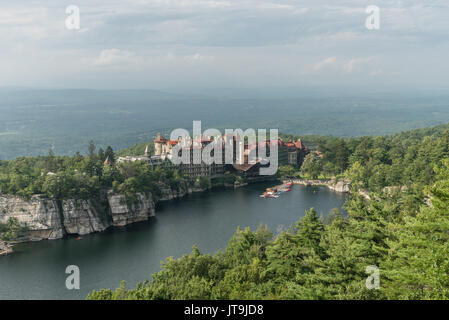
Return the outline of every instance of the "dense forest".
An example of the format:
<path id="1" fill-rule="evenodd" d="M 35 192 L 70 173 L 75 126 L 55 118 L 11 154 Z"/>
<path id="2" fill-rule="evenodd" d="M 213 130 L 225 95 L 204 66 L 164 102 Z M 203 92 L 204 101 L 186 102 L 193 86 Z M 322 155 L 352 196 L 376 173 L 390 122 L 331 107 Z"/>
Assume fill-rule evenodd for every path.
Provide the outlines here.
<path id="1" fill-rule="evenodd" d="M 162 270 L 130 290 L 123 281 L 117 290 L 103 289 L 91 293 L 87 299 L 449 299 L 449 293 L 449 168 L 449 125 L 410 131 L 388 136 L 351 138 L 316 137 L 317 149 L 321 156 L 311 153 L 305 160 L 298 175 L 306 177 L 348 179 L 352 182 L 352 193 L 344 208 L 347 215 L 334 208 L 324 222 L 312 207 L 294 226 L 275 235 L 262 225 L 258 230 L 238 229 L 224 250 L 213 254 L 202 254 L 195 245 L 192 252 L 178 259 L 166 258 Z M 381 287 L 375 288 L 365 285 L 372 269 L 378 267 Z M 362 195 L 360 191 L 369 192 L 369 197 Z"/>
<path id="2" fill-rule="evenodd" d="M 130 196 L 138 192 L 151 192 L 155 195 L 159 194 L 158 183 L 162 181 L 176 188 L 185 177 L 181 177 L 178 171 L 160 167 L 154 169 L 142 162 L 135 162 L 115 163 L 116 154 L 110 146 L 105 150 L 100 148 L 97 152 L 95 146 L 92 141 L 88 148 L 88 155 L 84 156 L 77 152 L 73 157 L 63 156 L 55 156 L 51 150 L 47 156 L 31 157 L 22 157 L 8 161 L 0 161 L 0 194 L 9 194 L 29 198 L 36 193 L 50 198 L 61 199 L 75 198 L 86 199 L 97 197 L 102 190 L 110 189 Z"/>

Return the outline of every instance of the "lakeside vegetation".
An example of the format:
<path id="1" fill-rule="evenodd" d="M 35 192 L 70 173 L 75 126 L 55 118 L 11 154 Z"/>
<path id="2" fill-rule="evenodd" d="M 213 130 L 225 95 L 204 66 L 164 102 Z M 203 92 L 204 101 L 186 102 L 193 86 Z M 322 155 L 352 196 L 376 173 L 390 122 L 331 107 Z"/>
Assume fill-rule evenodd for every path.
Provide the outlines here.
<path id="1" fill-rule="evenodd" d="M 17 218 L 9 218 L 5 224 L 0 224 L 0 239 L 6 241 L 14 240 L 20 237 L 24 232 L 28 230 L 28 228 L 26 227 L 21 226 Z"/>
<path id="2" fill-rule="evenodd" d="M 370 200 L 354 192 L 344 206 L 348 216 L 343 215 L 339 210 L 333 210 L 325 221 L 321 220 L 314 209 L 309 210 L 293 227 L 276 235 L 263 226 L 255 231 L 238 229 L 224 250 L 213 254 L 202 254 L 195 245 L 191 253 L 179 259 L 167 258 L 160 272 L 152 275 L 151 280 L 138 284 L 136 288 L 128 289 L 124 281 L 117 290 L 103 289 L 92 292 L 86 299 L 449 299 L 449 266 L 447 258 L 449 251 L 449 125 L 437 127 L 411 131 L 389 136 L 340 139 L 329 137 L 318 137 L 317 148 L 323 157 L 309 156 L 301 169 L 301 175 L 313 177 L 333 175 L 351 180 L 353 190 L 365 189 L 370 192 Z M 380 288 L 370 290 L 365 286 L 367 266 L 377 266 L 380 271 Z M 297 174 L 289 168 L 283 168 L 285 175 Z"/>
<path id="3" fill-rule="evenodd" d="M 37 194 L 56 199 L 66 199 L 71 198 L 86 199 L 98 197 L 102 190 L 109 189 L 126 194 L 133 194 L 141 192 L 153 192 L 156 196 L 159 192 L 158 183 L 162 181 L 173 187 L 177 187 L 185 177 L 181 177 L 178 171 L 160 167 L 153 169 L 145 163 L 138 161 L 134 162 L 114 163 L 116 155 L 110 146 L 105 151 L 101 148 L 97 151 L 92 141 L 89 146 L 89 151 L 86 157 L 77 152 L 73 157 L 63 156 L 55 156 L 51 150 L 47 156 L 33 157 L 23 157 L 8 161 L 0 161 L 0 194 L 7 194 L 20 196 L 29 199 L 32 195 Z M 105 159 L 109 162 L 105 165 Z"/>
<path id="4" fill-rule="evenodd" d="M 115 154 L 110 146 L 105 151 L 100 148 L 97 152 L 95 145 L 91 141 L 87 157 L 77 153 L 73 157 L 63 156 L 56 156 L 50 151 L 47 156 L 33 157 L 23 157 L 8 161 L 0 161 L 0 195 L 13 195 L 28 199 L 35 195 L 57 200 L 70 199 L 82 199 L 86 200 L 99 197 L 103 191 L 112 189 L 114 192 L 124 194 L 127 201 L 134 202 L 137 193 L 146 193 L 151 192 L 155 198 L 161 196 L 160 182 L 176 189 L 184 182 L 191 182 L 185 177 L 181 177 L 178 171 L 165 168 L 153 168 L 142 162 L 130 162 L 114 164 Z M 17 219 L 9 218 L 4 224 L 0 223 L 0 239 L 7 240 L 14 240 L 26 230 L 19 225 Z M 104 163 L 107 158 L 111 164 Z M 1 210 L 0 215 L 5 214 Z"/>

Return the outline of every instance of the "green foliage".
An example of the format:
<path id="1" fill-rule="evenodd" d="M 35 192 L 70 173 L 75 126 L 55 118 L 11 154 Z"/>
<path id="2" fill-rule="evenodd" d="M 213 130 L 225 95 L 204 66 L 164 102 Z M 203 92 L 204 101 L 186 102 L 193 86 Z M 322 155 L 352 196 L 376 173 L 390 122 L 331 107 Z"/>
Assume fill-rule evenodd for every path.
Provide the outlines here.
<path id="1" fill-rule="evenodd" d="M 28 228 L 20 226 L 19 222 L 17 218 L 10 217 L 7 221 L 6 224 L 0 224 L 0 239 L 8 241 L 10 240 L 14 240 L 18 238 L 22 235 L 22 233 L 28 230 Z"/>
<path id="2" fill-rule="evenodd" d="M 108 165 L 103 164 L 104 158 L 108 157 L 112 164 L 115 160 L 115 155 L 112 148 L 108 147 L 105 153 L 95 153 L 95 146 L 92 141 L 89 146 L 89 156 L 84 156 L 77 154 L 73 157 L 54 156 L 51 151 L 47 157 L 24 157 L 9 161 L 0 161 L 0 193 L 17 195 L 28 199 L 34 194 L 41 194 L 50 198 L 61 199 L 73 198 L 86 199 L 98 197 L 103 190 L 111 188 L 116 192 L 124 193 L 130 199 L 137 193 L 143 193 L 152 192 L 157 196 L 160 192 L 158 185 L 161 181 L 176 189 L 182 186 L 184 179 L 180 176 L 178 171 L 162 168 L 153 169 L 144 162 L 128 162 L 120 164 Z"/>
<path id="3" fill-rule="evenodd" d="M 235 184 L 233 183 L 237 180 L 237 176 L 233 174 L 229 173 L 231 172 L 226 172 L 224 176 L 224 182 L 227 184 Z"/>
<path id="4" fill-rule="evenodd" d="M 303 163 L 301 167 L 301 175 L 312 178 L 313 179 L 317 179 L 322 171 L 322 166 L 321 162 L 314 153 L 309 153 L 305 158 Z"/>
<path id="5" fill-rule="evenodd" d="M 318 137 L 313 138 L 322 157 L 318 157 L 313 152 L 306 156 L 301 168 L 301 175 L 314 179 L 321 177 L 326 178 L 342 175 L 349 179 L 358 188 L 379 192 L 387 186 L 405 186 L 412 188 L 417 185 L 429 185 L 434 181 L 435 175 L 433 168 L 443 159 L 449 156 L 449 132 L 447 125 L 431 128 L 410 131 L 388 136 L 352 138 Z"/>
<path id="6" fill-rule="evenodd" d="M 207 177 L 201 176 L 198 178 L 199 184 L 201 189 L 207 189 L 211 187 L 211 183 L 209 178 Z"/>
<path id="7" fill-rule="evenodd" d="M 124 281 L 118 289 L 93 291 L 87 299 L 345 299 L 449 299 L 449 293 L 449 159 L 449 132 L 445 126 L 380 137 L 367 137 L 344 139 L 329 137 L 312 137 L 321 156 L 313 152 L 306 156 L 300 171 L 302 175 L 312 178 L 339 176 L 351 180 L 354 192 L 345 205 L 347 217 L 334 210 L 325 224 L 312 209 L 292 228 L 274 237 L 265 226 L 254 232 L 247 228 L 237 230 L 224 251 L 214 255 L 202 254 L 197 247 L 180 259 L 169 258 L 163 263 L 162 270 L 133 289 L 127 289 Z M 103 165 L 106 156 L 114 163 L 115 154 L 111 148 L 97 150 L 92 141 L 85 157 L 78 153 L 73 157 L 54 156 L 52 149 L 47 156 L 18 158 L 11 161 L 0 161 L 0 192 L 30 198 L 34 193 L 57 199 L 72 198 L 86 199 L 98 196 L 102 190 L 110 188 L 125 195 L 127 200 L 132 202 L 137 193 L 151 192 L 157 197 L 160 193 L 161 181 L 175 189 L 185 187 L 186 177 L 181 177 L 178 171 L 159 168 L 154 170 L 144 162 Z M 25 229 L 12 217 L 4 224 L 0 224 L 1 239 L 16 240 Z M 378 291 L 365 288 L 366 266 L 379 266 L 381 271 L 381 287 Z M 284 166 L 279 171 L 282 178 L 296 175 L 295 168 Z M 200 188 L 210 188 L 210 179 L 202 176 L 199 180 Z M 369 191 L 369 199 L 356 194 L 361 188 Z M 234 182 L 240 178 L 227 174 L 224 181 Z"/>
<path id="8" fill-rule="evenodd" d="M 449 132 L 437 129 L 404 133 L 388 137 L 365 137 L 353 139 L 322 138 L 317 144 L 323 158 L 311 154 L 307 156 L 301 169 L 302 174 L 314 177 L 330 174 L 338 175 L 344 172 L 343 176 L 351 180 L 354 192 L 344 206 L 347 215 L 341 214 L 339 210 L 333 210 L 324 223 L 313 208 L 292 227 L 274 237 L 264 226 L 254 232 L 249 229 L 238 229 L 229 242 L 224 252 L 219 252 L 214 255 L 202 254 L 195 246 L 192 253 L 177 260 L 170 258 L 163 264 L 163 269 L 147 281 L 130 290 L 123 286 L 115 291 L 104 291 L 92 292 L 89 298 L 100 299 L 449 299 Z M 366 283 L 368 266 L 378 266 L 380 271 L 380 289 L 368 289 Z M 365 189 L 370 193 L 362 196 L 355 191 Z M 290 168 L 285 167 L 281 172 L 290 172 Z M 423 137 L 423 132 L 432 134 Z"/>
<path id="9" fill-rule="evenodd" d="M 416 216 L 405 216 L 402 220 L 396 221 L 390 225 L 393 235 L 388 241 L 389 249 L 385 262 L 382 264 L 386 271 L 385 291 L 388 298 L 397 299 L 449 299 L 449 263 L 448 259 L 449 245 L 449 159 L 444 159 L 440 166 L 433 168 L 437 174 L 437 182 L 428 189 L 431 195 L 432 207 L 422 207 Z"/>
<path id="10" fill-rule="evenodd" d="M 278 172 L 281 178 L 283 179 L 288 178 L 292 178 L 298 176 L 299 172 L 292 166 L 290 165 L 287 165 L 279 167 Z"/>
<path id="11" fill-rule="evenodd" d="M 147 145 L 149 146 L 150 152 L 152 154 L 154 154 L 154 143 L 152 142 L 141 142 L 143 143 L 138 143 L 130 147 L 125 148 L 118 151 L 117 150 L 117 155 L 120 156 L 141 156 L 144 152 Z"/>

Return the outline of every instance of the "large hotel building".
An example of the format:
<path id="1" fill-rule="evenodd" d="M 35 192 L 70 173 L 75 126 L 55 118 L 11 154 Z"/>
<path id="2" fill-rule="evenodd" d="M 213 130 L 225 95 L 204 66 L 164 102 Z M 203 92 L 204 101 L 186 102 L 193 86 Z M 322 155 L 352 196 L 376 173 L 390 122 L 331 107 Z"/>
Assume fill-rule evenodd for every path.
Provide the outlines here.
<path id="1" fill-rule="evenodd" d="M 264 147 L 268 155 L 273 144 L 276 143 L 278 148 L 278 166 L 287 165 L 299 166 L 302 162 L 305 156 L 309 151 L 307 147 L 302 144 L 301 140 L 284 142 L 282 139 L 260 141 L 257 143 L 250 144 L 237 140 L 235 135 L 225 135 L 221 137 L 220 141 L 215 141 L 208 137 L 203 137 L 174 140 L 168 140 L 159 134 L 154 141 L 154 156 L 149 153 L 149 146 L 146 147 L 144 155 L 138 157 L 128 156 L 118 158 L 118 162 L 133 161 L 142 161 L 146 162 L 152 166 L 177 167 L 182 175 L 186 175 L 192 178 L 201 176 L 216 177 L 220 176 L 227 172 L 237 173 L 243 176 L 258 176 L 260 166 L 267 163 L 267 158 L 258 158 L 252 155 L 258 154 L 260 148 Z M 201 158 L 202 150 L 211 143 L 218 144 L 222 155 L 222 161 L 216 161 L 221 163 L 206 164 Z M 190 156 L 190 161 L 176 165 L 172 161 L 174 149 L 180 152 L 189 152 Z M 226 148 L 232 150 L 232 163 L 225 163 L 225 152 Z M 237 148 L 239 147 L 242 152 L 237 152 Z M 213 157 L 213 147 L 211 153 Z"/>

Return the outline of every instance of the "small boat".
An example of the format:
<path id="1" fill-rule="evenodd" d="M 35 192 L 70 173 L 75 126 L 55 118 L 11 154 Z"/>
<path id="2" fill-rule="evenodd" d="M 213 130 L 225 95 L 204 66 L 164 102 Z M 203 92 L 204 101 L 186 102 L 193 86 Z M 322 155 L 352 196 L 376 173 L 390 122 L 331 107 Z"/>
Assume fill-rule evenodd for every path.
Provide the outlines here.
<path id="1" fill-rule="evenodd" d="M 278 198 L 281 193 L 291 191 L 290 185 L 291 187 L 292 183 L 290 183 L 292 182 L 284 184 L 275 186 L 270 188 L 266 188 L 266 191 L 261 195 L 259 196 L 262 198 Z"/>
<path id="2" fill-rule="evenodd" d="M 279 196 L 280 195 L 276 195 L 278 194 L 271 191 L 267 191 L 269 192 L 265 192 L 261 195 L 259 196 L 262 198 L 278 198 Z"/>
<path id="3" fill-rule="evenodd" d="M 79 236 L 75 239 L 77 240 L 81 240 L 83 239 Z"/>

